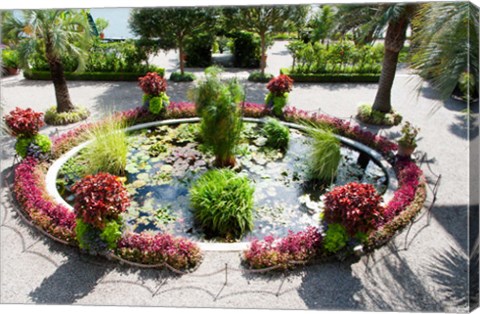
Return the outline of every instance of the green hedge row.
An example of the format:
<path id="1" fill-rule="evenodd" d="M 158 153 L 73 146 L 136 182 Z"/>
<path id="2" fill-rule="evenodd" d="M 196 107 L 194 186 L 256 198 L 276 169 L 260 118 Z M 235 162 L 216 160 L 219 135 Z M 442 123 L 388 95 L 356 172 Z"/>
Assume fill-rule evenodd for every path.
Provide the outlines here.
<path id="1" fill-rule="evenodd" d="M 85 72 L 81 73 L 69 72 L 65 72 L 65 78 L 70 81 L 80 80 L 81 81 L 137 81 L 139 77 L 144 76 L 147 72 Z M 38 80 L 51 80 L 51 75 L 49 71 L 32 71 L 26 72 L 25 70 L 24 75 L 25 79 Z M 163 77 L 165 73 L 165 69 L 161 68 L 157 68 L 156 71 L 159 75 Z"/>
<path id="2" fill-rule="evenodd" d="M 296 82 L 321 83 L 378 83 L 380 78 L 380 74 L 364 74 L 366 73 L 358 74 L 354 73 L 334 74 L 292 74 L 288 68 L 282 68 L 279 73 L 288 75 Z"/>

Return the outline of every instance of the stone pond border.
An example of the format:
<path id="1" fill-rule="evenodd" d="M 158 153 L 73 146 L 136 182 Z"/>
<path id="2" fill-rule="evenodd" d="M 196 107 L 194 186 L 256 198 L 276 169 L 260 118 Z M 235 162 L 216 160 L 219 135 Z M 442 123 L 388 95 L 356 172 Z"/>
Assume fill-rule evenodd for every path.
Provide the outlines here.
<path id="1" fill-rule="evenodd" d="M 391 164 L 377 151 L 363 144 L 348 138 L 334 134 L 343 144 L 369 155 L 376 164 L 380 166 L 387 175 L 387 189 L 383 196 L 385 205 L 393 198 L 394 194 L 398 187 L 398 181 L 394 170 Z M 45 177 L 46 185 L 46 189 L 49 195 L 53 198 L 55 202 L 73 211 L 73 207 L 68 204 L 60 195 L 56 187 L 56 179 L 59 171 L 65 162 L 74 156 L 91 142 L 91 140 L 79 144 L 62 155 L 50 166 Z M 242 251 L 248 248 L 250 242 L 224 243 L 220 243 L 200 242 L 191 240 L 195 243 L 204 251 Z M 166 125 L 171 125 L 183 123 L 192 123 L 201 122 L 199 117 L 192 118 L 170 119 L 144 123 L 132 126 L 125 129 L 127 131 L 134 131 L 157 126 Z M 307 130 L 308 127 L 293 123 L 280 121 L 281 123 L 291 128 L 303 131 Z M 243 117 L 244 122 L 261 123 L 265 123 L 265 119 Z"/>

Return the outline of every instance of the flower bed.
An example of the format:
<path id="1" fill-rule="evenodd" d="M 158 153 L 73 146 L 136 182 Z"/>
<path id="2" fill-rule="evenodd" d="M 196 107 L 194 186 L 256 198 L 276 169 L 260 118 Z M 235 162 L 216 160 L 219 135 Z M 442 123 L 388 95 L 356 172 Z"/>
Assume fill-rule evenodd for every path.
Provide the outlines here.
<path id="1" fill-rule="evenodd" d="M 78 246 L 75 236 L 75 214 L 64 207 L 53 202 L 46 192 L 44 176 L 48 165 L 33 158 L 25 158 L 16 168 L 15 173 L 14 192 L 22 208 L 39 227 L 58 239 Z M 399 230 L 407 225 L 421 209 L 425 198 L 425 185 L 422 179 L 422 172 L 412 160 L 402 159 L 396 162 L 395 167 L 400 185 L 393 198 L 385 207 L 385 215 L 381 225 L 369 235 L 364 246 L 365 250 L 372 250 L 382 245 Z M 191 241 L 166 235 L 153 235 L 145 233 L 123 235 L 118 244 L 115 254 L 120 257 L 133 262 L 148 264 L 158 264 L 167 263 L 173 267 L 184 269 L 194 267 L 201 261 L 201 255 L 199 247 Z M 254 239 L 249 249 L 242 254 L 248 267 L 261 268 L 279 265 L 278 268 L 286 268 L 298 262 L 305 262 L 320 254 L 326 254 L 322 247 L 322 239 L 321 230 L 315 227 L 311 227 L 304 231 L 290 234 L 284 238 L 276 239 L 269 237 L 262 241 Z M 347 121 L 321 114 L 312 114 L 289 106 L 285 111 L 285 120 L 292 122 L 311 122 L 329 125 L 339 135 L 354 139 L 381 152 L 384 156 L 391 157 L 397 148 L 397 144 L 385 138 L 364 130 L 360 126 L 354 125 Z M 85 132 L 94 124 L 85 124 L 53 139 L 52 155 L 56 158 L 85 140 Z M 145 108 L 136 108 L 117 114 L 130 125 L 158 120 L 160 116 L 152 114 Z M 164 118 L 184 118 L 196 116 L 195 105 L 187 102 L 176 103 L 171 102 L 164 114 Z M 270 114 L 263 104 L 244 103 L 241 108 L 245 117 L 262 117 Z"/>

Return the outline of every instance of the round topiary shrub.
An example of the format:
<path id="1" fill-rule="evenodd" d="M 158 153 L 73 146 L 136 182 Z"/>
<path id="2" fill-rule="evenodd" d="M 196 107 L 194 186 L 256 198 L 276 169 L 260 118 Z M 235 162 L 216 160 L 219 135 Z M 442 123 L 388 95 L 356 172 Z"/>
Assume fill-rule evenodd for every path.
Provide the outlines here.
<path id="1" fill-rule="evenodd" d="M 338 186 L 324 195 L 324 203 L 323 220 L 329 224 L 339 224 L 344 226 L 349 236 L 361 238 L 364 236 L 358 234 L 367 234 L 376 229 L 382 219 L 384 209 L 380 204 L 382 197 L 378 194 L 373 185 L 369 184 L 355 182 L 351 182 L 343 186 Z"/>
<path id="2" fill-rule="evenodd" d="M 80 106 L 76 106 L 73 110 L 66 112 L 58 113 L 55 105 L 46 111 L 45 116 L 45 122 L 50 125 L 64 125 L 78 122 L 84 120 L 88 118 L 90 114 L 89 110 L 84 107 Z"/>
<path id="3" fill-rule="evenodd" d="M 196 78 L 196 77 L 193 73 L 189 72 L 184 72 L 184 74 L 183 74 L 180 72 L 172 72 L 170 76 L 170 80 L 176 82 L 191 82 L 195 80 Z"/>
<path id="4" fill-rule="evenodd" d="M 190 191 L 190 198 L 191 204 L 194 210 L 194 216 L 196 221 L 203 229 L 206 234 L 212 237 L 222 237 L 228 240 L 238 239 L 244 234 L 253 229 L 253 198 L 254 188 L 250 184 L 248 178 L 237 175 L 234 171 L 227 169 L 215 169 L 207 172 L 195 182 Z"/>

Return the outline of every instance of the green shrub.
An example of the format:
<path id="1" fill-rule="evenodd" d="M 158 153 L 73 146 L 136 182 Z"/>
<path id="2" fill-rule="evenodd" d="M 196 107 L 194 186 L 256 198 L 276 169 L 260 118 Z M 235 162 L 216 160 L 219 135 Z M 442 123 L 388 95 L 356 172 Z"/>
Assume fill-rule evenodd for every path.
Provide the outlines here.
<path id="1" fill-rule="evenodd" d="M 232 34 L 233 40 L 231 50 L 234 57 L 234 66 L 241 68 L 258 68 L 260 64 L 261 55 L 260 38 L 256 35 L 250 32 L 240 31 Z"/>
<path id="2" fill-rule="evenodd" d="M 86 170 L 87 174 L 95 174 L 99 172 L 107 172 L 114 175 L 123 175 L 125 171 L 127 154 L 128 150 L 127 136 L 124 130 L 126 126 L 124 121 L 110 116 L 100 123 L 95 125 L 87 131 L 88 133 L 88 137 L 94 141 L 84 149 L 84 155 L 86 161 L 87 159 Z"/>
<path id="3" fill-rule="evenodd" d="M 185 49 L 186 57 L 186 63 L 188 67 L 207 67 L 212 65 L 212 48 L 214 41 L 214 34 L 211 32 L 207 33 L 199 33 L 192 37 L 187 43 Z"/>
<path id="4" fill-rule="evenodd" d="M 269 118 L 262 129 L 262 132 L 267 139 L 266 145 L 275 149 L 286 150 L 289 143 L 290 131 L 288 127 L 281 124 L 277 119 Z"/>
<path id="5" fill-rule="evenodd" d="M 122 236 L 122 224 L 114 220 L 111 221 L 106 223 L 105 227 L 102 231 L 100 235 L 100 239 L 101 239 L 106 243 L 108 248 L 110 249 L 114 249 L 117 247 L 117 243 L 120 239 Z"/>
<path id="6" fill-rule="evenodd" d="M 238 176 L 234 171 L 226 169 L 216 169 L 207 172 L 195 182 L 190 191 L 190 198 L 196 220 L 208 235 L 221 237 L 231 240 L 236 239 L 253 229 L 253 198 L 254 188 L 250 185 L 249 181 L 246 177 Z"/>
<path id="7" fill-rule="evenodd" d="M 329 252 L 334 253 L 340 250 L 346 246 L 349 239 L 349 237 L 347 233 L 346 228 L 339 224 L 335 223 L 333 224 L 329 224 L 325 235 L 323 239 L 323 245 L 326 251 Z"/>
<path id="8" fill-rule="evenodd" d="M 2 66 L 8 68 L 18 68 L 19 66 L 19 58 L 18 53 L 16 50 L 6 49 L 2 49 L 2 56 L 1 63 L 2 61 Z"/>
<path id="9" fill-rule="evenodd" d="M 86 119 L 89 117 L 90 113 L 88 109 L 84 107 L 80 106 L 76 106 L 72 111 L 60 113 L 57 113 L 57 109 L 55 105 L 46 111 L 45 116 L 45 122 L 50 125 L 64 125 L 78 122 Z"/>
<path id="10" fill-rule="evenodd" d="M 334 136 L 334 133 L 326 128 L 313 127 L 308 130 L 309 135 L 312 137 L 311 151 L 308 162 L 310 179 L 328 183 L 332 182 L 336 175 L 341 158 L 340 144 L 340 140 Z"/>
<path id="11" fill-rule="evenodd" d="M 349 73 L 327 74 L 323 73 L 319 74 L 311 73 L 292 73 L 291 69 L 287 68 L 280 68 L 280 74 L 286 74 L 290 76 L 295 82 L 318 83 L 378 83 L 380 78 L 380 74 L 373 74 L 365 73 L 361 74 L 357 73 Z"/>
<path id="12" fill-rule="evenodd" d="M 84 72 L 80 73 L 74 72 L 65 72 L 65 78 L 69 81 L 134 81 L 138 81 L 138 78 L 144 75 L 149 72 L 157 72 L 159 75 L 164 76 L 165 69 L 153 66 L 149 66 L 148 70 L 136 72 Z M 51 73 L 48 71 L 31 70 L 23 72 L 25 78 L 33 80 L 51 80 Z"/>
<path id="13" fill-rule="evenodd" d="M 109 249 L 115 249 L 117 246 L 117 242 L 121 239 L 122 233 L 122 224 L 114 220 L 107 222 L 104 229 L 102 230 L 82 221 L 83 220 L 78 218 L 76 221 L 75 231 L 77 240 L 80 248 L 88 251 L 93 254 L 101 253 L 106 251 Z"/>
<path id="14" fill-rule="evenodd" d="M 365 123 L 376 125 L 381 125 L 392 126 L 400 124 L 402 120 L 402 116 L 398 113 L 392 110 L 390 113 L 384 113 L 373 109 L 370 104 L 363 104 L 358 107 L 357 116 L 359 120 Z"/>
<path id="15" fill-rule="evenodd" d="M 274 95 L 273 93 L 268 93 L 265 97 L 265 104 L 271 108 L 272 108 L 272 112 L 275 116 L 280 117 L 282 117 L 283 113 L 283 109 L 286 105 L 288 101 L 288 97 L 289 93 L 285 93 L 281 96 Z"/>
<path id="16" fill-rule="evenodd" d="M 19 137 L 15 145 L 15 149 L 18 155 L 24 159 L 27 155 L 28 149 L 31 144 L 38 146 L 40 152 L 45 153 L 50 153 L 52 144 L 48 136 L 41 134 L 37 134 L 32 137 L 24 138 L 26 137 Z"/>
<path id="17" fill-rule="evenodd" d="M 170 76 L 170 80 L 176 82 L 190 82 L 195 80 L 196 78 L 196 77 L 193 73 L 189 72 L 185 72 L 182 76 L 181 72 L 172 72 Z"/>
<path id="18" fill-rule="evenodd" d="M 151 97 L 149 100 L 149 111 L 154 114 L 159 114 L 165 110 L 169 103 L 169 97 L 165 94 L 167 93 L 160 93 L 160 95 L 159 96 Z"/>
<path id="19" fill-rule="evenodd" d="M 259 71 L 255 71 L 251 73 L 248 78 L 248 81 L 256 82 L 265 83 L 269 82 L 274 76 L 273 74 L 267 73 L 263 74 Z"/>
<path id="20" fill-rule="evenodd" d="M 239 104 L 244 98 L 244 93 L 242 87 L 235 79 L 228 82 L 223 82 L 217 77 L 220 70 L 217 66 L 205 69 L 206 77 L 192 92 L 192 96 L 196 105 L 196 110 L 202 120 L 201 121 L 200 133 L 205 145 L 212 150 L 216 158 L 214 163 L 219 167 L 234 167 L 236 162 L 234 154 L 235 148 L 240 140 L 242 130 L 243 126 Z"/>

